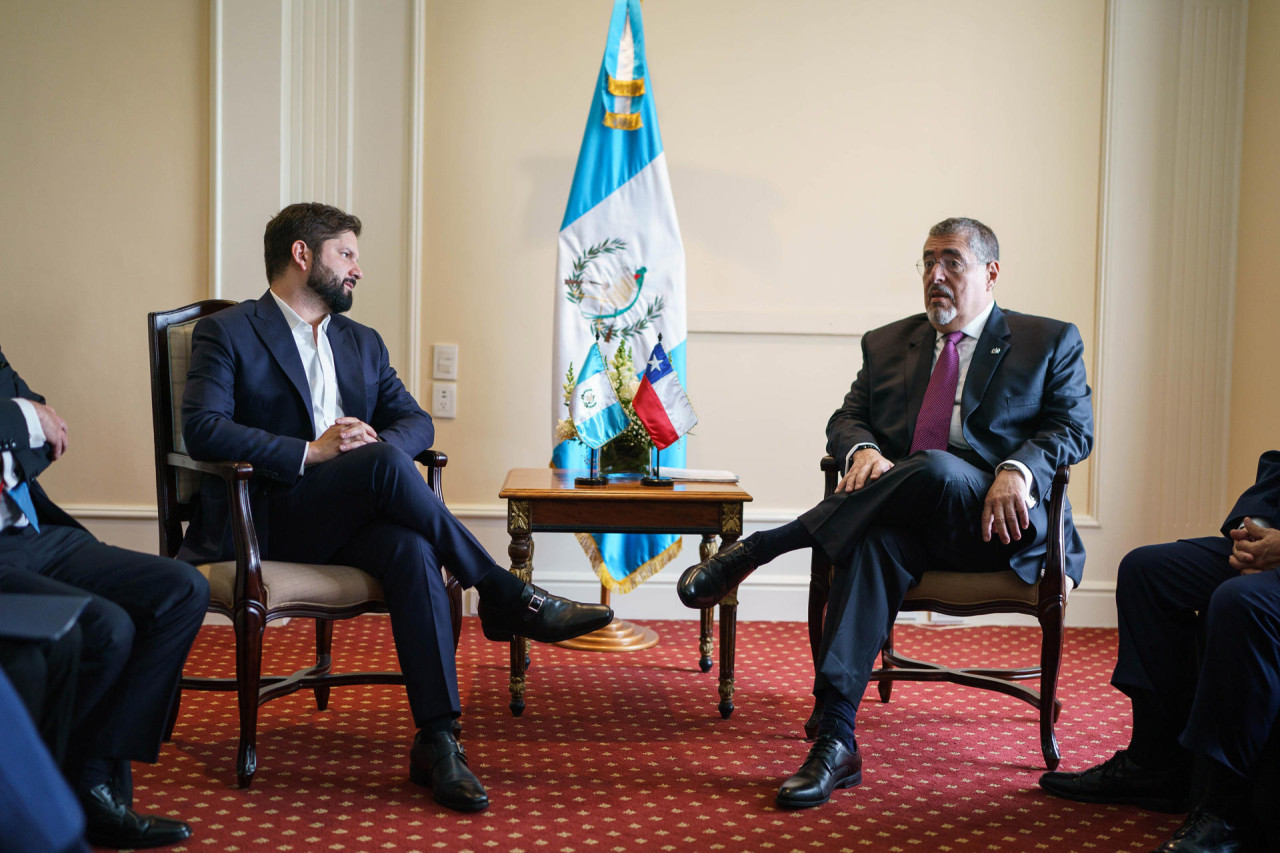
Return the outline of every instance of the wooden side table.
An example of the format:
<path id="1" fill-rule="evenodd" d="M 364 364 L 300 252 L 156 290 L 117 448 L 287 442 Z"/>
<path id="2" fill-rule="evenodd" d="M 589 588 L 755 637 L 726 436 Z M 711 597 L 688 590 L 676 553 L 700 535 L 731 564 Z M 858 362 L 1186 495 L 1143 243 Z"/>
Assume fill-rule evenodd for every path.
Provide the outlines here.
<path id="1" fill-rule="evenodd" d="M 743 504 L 753 498 L 736 484 L 679 482 L 670 488 L 641 486 L 637 481 L 619 481 L 600 486 L 574 488 L 574 475 L 580 472 L 541 468 L 515 468 L 508 473 L 499 497 L 508 501 L 509 556 L 512 562 L 510 571 L 525 582 L 532 582 L 533 532 L 612 533 L 666 533 L 701 534 L 700 558 L 705 559 L 715 553 L 715 538 L 719 535 L 721 550 L 741 537 Z M 737 593 L 736 587 L 720 602 L 719 713 L 727 719 L 733 710 Z M 525 709 L 526 665 L 530 649 L 530 641 L 517 637 L 511 641 L 510 686 L 510 711 L 518 717 Z M 711 667 L 713 608 L 701 610 L 700 669 L 706 673 Z"/>

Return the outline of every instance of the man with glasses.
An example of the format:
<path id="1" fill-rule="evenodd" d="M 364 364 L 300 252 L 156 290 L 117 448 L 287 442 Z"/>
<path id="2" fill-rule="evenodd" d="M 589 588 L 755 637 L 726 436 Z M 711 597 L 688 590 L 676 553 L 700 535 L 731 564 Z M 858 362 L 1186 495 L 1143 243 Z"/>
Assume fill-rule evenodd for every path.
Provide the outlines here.
<path id="1" fill-rule="evenodd" d="M 825 804 L 834 790 L 861 782 L 862 759 L 854 735 L 855 716 L 872 668 L 908 588 L 928 569 L 980 572 L 1010 570 L 1032 585 L 1045 555 L 1048 521 L 1044 498 L 1058 466 L 1083 461 L 1092 448 L 1092 413 L 1078 329 L 1070 323 L 1001 310 L 992 293 L 1000 272 L 998 241 L 991 229 L 974 219 L 952 218 L 932 227 L 917 267 L 922 276 L 926 312 L 866 333 L 862 339 L 862 365 L 843 404 L 827 422 L 828 452 L 843 462 L 845 473 L 833 495 L 795 521 L 774 530 L 758 532 L 684 572 L 677 589 L 687 607 L 711 607 L 758 567 L 786 551 L 820 547 L 835 567 L 814 689 L 823 709 L 816 741 L 800 770 L 781 785 L 776 801 L 785 808 Z M 1066 573 L 1079 584 L 1085 551 L 1066 508 Z"/>

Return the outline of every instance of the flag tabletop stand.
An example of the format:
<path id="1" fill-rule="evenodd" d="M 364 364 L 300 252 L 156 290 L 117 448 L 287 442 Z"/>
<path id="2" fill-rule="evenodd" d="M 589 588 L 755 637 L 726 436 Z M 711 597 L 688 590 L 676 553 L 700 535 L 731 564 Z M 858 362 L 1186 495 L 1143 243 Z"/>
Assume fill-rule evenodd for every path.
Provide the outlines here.
<path id="1" fill-rule="evenodd" d="M 640 481 L 642 486 L 651 487 L 674 487 L 674 479 L 669 477 L 662 477 L 660 471 L 660 457 L 661 451 L 655 449 L 655 461 L 653 467 L 653 476 L 643 476 Z"/>
<path id="2" fill-rule="evenodd" d="M 590 461 L 589 476 L 584 477 L 580 476 L 575 478 L 574 482 L 575 486 L 603 486 L 607 484 L 607 479 L 598 471 L 598 449 L 591 447 L 589 455 Z"/>
<path id="3" fill-rule="evenodd" d="M 555 644 L 561 647 L 576 650 L 603 652 L 629 652 L 645 650 L 659 644 L 659 635 L 652 629 L 615 618 L 609 625 L 584 635 Z M 602 583 L 600 598 L 600 603 L 610 605 L 610 592 Z"/>

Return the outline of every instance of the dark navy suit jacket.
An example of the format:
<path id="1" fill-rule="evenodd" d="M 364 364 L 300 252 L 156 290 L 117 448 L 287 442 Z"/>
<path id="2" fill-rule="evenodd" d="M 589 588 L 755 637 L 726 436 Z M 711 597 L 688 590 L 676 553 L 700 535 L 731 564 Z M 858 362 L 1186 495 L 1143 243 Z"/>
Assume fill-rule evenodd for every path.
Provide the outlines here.
<path id="1" fill-rule="evenodd" d="M 315 438 L 309 387 L 292 331 L 269 291 L 257 300 L 249 300 L 200 320 L 194 329 L 191 363 L 182 406 L 183 435 L 188 453 L 195 459 L 246 461 L 254 465 L 255 475 L 251 491 L 252 510 L 261 548 L 268 554 L 268 497 L 274 489 L 288 488 L 299 479 L 307 442 Z M 341 315 L 333 315 L 326 332 L 333 353 L 343 414 L 372 425 L 382 439 L 414 457 L 431 446 L 435 432 L 430 418 L 417 404 L 390 365 L 387 349 L 376 331 Z M 193 562 L 229 559 L 233 553 L 226 488 L 219 479 L 206 476 L 194 506 L 194 514 L 178 557 Z"/>
<path id="2" fill-rule="evenodd" d="M 1194 538 L 1187 541 L 1225 555 L 1230 555 L 1235 542 L 1229 536 L 1229 531 L 1238 527 L 1245 517 L 1265 518 L 1274 525 L 1280 525 L 1280 451 L 1272 450 L 1264 453 L 1259 460 L 1255 483 L 1240 496 L 1220 528 L 1223 536 Z"/>
<path id="3" fill-rule="evenodd" d="M 1032 496 L 1037 502 L 1030 512 L 1033 540 L 1011 557 L 1011 568 L 1023 579 L 1034 583 L 1043 559 L 1048 525 L 1046 496 L 1058 465 L 1076 465 L 1091 453 L 1093 434 L 1091 393 L 1086 381 L 1081 337 L 1074 324 L 1000 309 L 995 305 L 976 343 L 961 396 L 962 430 L 979 467 L 992 472 L 1000 462 L 1011 459 L 1025 464 L 1033 475 Z M 843 403 L 827 424 L 828 452 L 842 463 L 850 448 L 865 442 L 875 443 L 885 457 L 894 462 L 909 454 L 915 424 L 931 373 L 936 332 L 923 313 L 868 332 L 862 339 L 862 365 Z M 1078 584 L 1083 572 L 1084 550 L 1067 505 L 1066 514 L 1067 574 Z"/>
<path id="4" fill-rule="evenodd" d="M 0 352 L 0 451 L 11 452 L 20 479 L 28 483 L 31 498 L 36 509 L 38 522 L 77 527 L 82 526 L 50 500 L 38 482 L 38 475 L 52 463 L 51 450 L 47 444 L 35 449 L 30 448 L 28 428 L 23 413 L 13 398 L 21 398 L 41 403 L 46 399 L 31 389 Z"/>

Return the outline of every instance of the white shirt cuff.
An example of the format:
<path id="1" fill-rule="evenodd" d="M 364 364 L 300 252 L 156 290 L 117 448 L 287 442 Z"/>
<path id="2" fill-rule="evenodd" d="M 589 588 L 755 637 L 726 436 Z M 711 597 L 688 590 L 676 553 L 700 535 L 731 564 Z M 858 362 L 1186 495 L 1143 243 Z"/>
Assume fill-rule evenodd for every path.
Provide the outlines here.
<path id="1" fill-rule="evenodd" d="M 47 439 L 34 406 L 31 401 L 23 398 L 12 398 L 22 413 L 27 425 L 29 436 L 29 447 L 37 448 L 45 444 Z"/>
<path id="2" fill-rule="evenodd" d="M 1030 471 L 1026 465 L 1016 460 L 1010 459 L 1000 463 L 1012 465 L 1022 474 L 1024 485 L 1023 496 L 1028 508 L 1036 506 L 1036 502 L 1031 495 L 1034 480 Z"/>
<path id="3" fill-rule="evenodd" d="M 879 451 L 878 446 L 870 442 L 864 442 L 856 445 L 848 452 L 845 458 L 843 472 L 847 473 L 849 469 L 853 455 L 858 451 L 865 448 L 871 448 Z"/>

